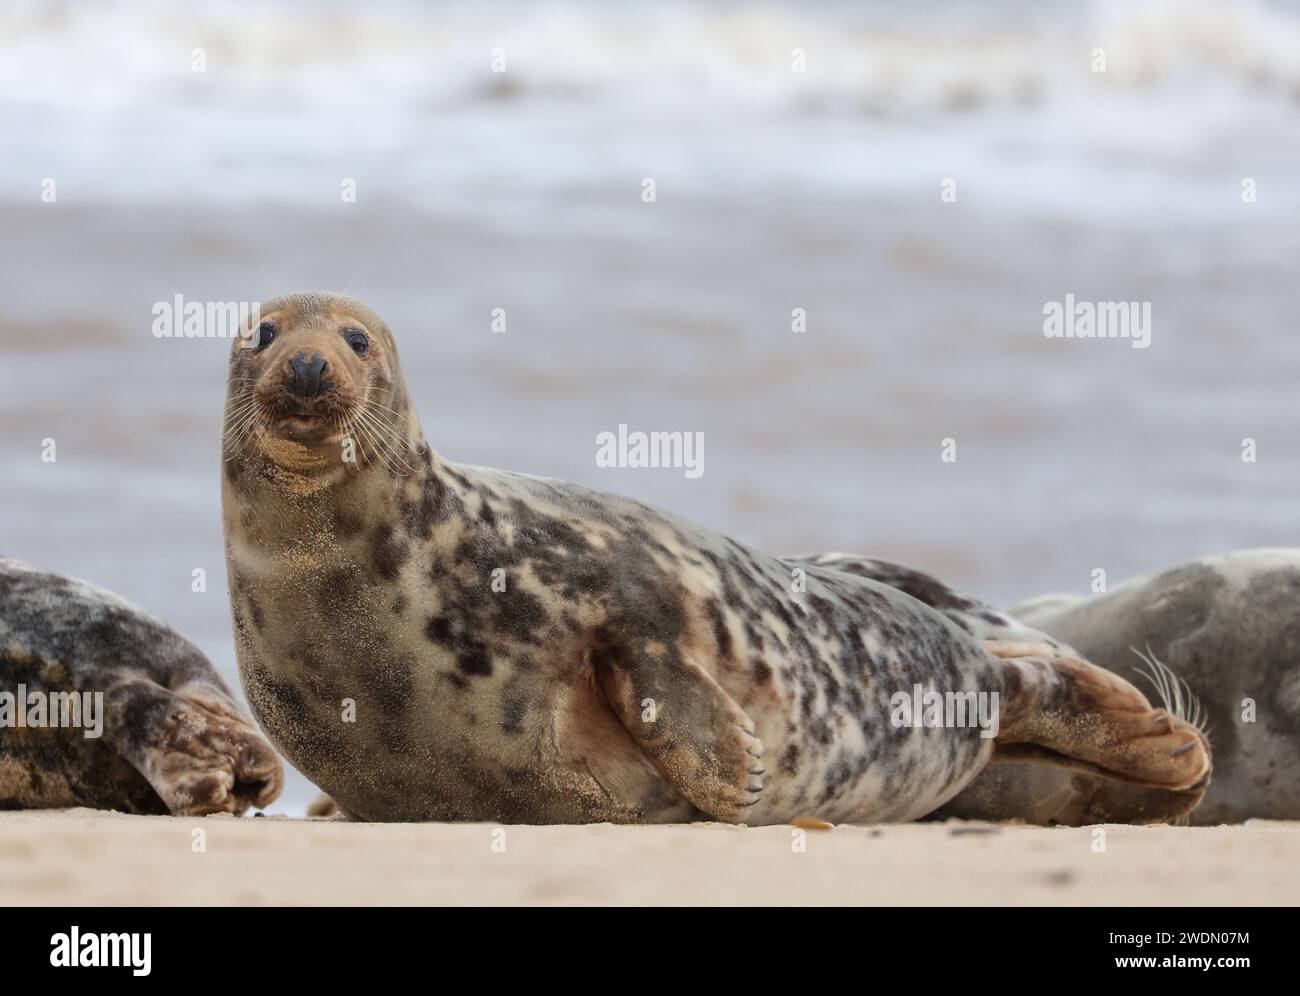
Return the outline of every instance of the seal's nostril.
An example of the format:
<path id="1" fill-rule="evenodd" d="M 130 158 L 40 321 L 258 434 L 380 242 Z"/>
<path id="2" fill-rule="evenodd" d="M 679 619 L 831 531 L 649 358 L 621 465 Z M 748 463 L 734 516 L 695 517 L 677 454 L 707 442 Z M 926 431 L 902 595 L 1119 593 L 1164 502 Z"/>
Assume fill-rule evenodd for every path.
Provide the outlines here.
<path id="1" fill-rule="evenodd" d="M 300 352 L 288 360 L 290 375 L 286 380 L 285 387 L 291 392 L 300 396 L 311 397 L 320 393 L 325 384 L 322 378 L 328 367 L 325 358 L 318 353 L 313 354 L 309 360 L 304 352 Z"/>

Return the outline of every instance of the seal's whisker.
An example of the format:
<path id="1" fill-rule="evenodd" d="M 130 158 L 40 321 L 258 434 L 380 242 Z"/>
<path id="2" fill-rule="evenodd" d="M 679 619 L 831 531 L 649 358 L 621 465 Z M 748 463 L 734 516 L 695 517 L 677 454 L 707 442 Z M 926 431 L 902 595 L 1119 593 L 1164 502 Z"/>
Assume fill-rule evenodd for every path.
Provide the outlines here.
<path id="1" fill-rule="evenodd" d="M 345 412 L 337 412 L 334 416 L 334 423 L 336 432 L 341 438 L 341 445 L 346 444 L 346 442 L 351 441 L 355 447 L 355 443 L 347 421 Z M 353 462 L 345 460 L 344 462 Z"/>
<path id="2" fill-rule="evenodd" d="M 357 450 L 366 466 L 373 465 L 376 461 L 376 454 L 373 450 L 373 443 L 370 443 L 371 451 L 367 452 L 368 437 L 364 434 L 364 430 L 349 413 L 347 417 L 347 431 L 350 438 L 354 441 Z"/>
<path id="3" fill-rule="evenodd" d="M 237 411 L 229 411 L 224 417 L 221 431 L 215 440 L 207 444 L 206 449 L 226 449 L 242 424 L 250 415 L 255 413 L 256 405 L 248 405 Z"/>
<path id="4" fill-rule="evenodd" d="M 396 426 L 385 415 L 390 414 L 399 418 L 403 417 L 400 413 L 370 400 L 363 400 L 358 407 L 359 411 L 366 414 L 379 423 L 386 429 L 396 435 L 397 433 Z"/>
<path id="5" fill-rule="evenodd" d="M 239 410 L 224 430 L 222 440 L 223 446 L 231 451 L 230 456 L 242 456 L 245 446 L 262 420 L 263 414 L 260 404 L 255 400 L 250 402 Z"/>
<path id="6" fill-rule="evenodd" d="M 225 408 L 230 409 L 256 400 L 253 390 L 236 390 L 229 392 Z"/>
<path id="7" fill-rule="evenodd" d="M 356 422 L 351 412 L 344 414 L 348 436 L 352 439 L 364 465 L 369 466 L 376 462 L 376 453 L 367 451 L 367 437 L 363 434 L 363 430 Z M 369 444 L 372 450 L 374 444 Z"/>
<path id="8" fill-rule="evenodd" d="M 1148 643 L 1145 654 L 1134 647 L 1129 647 L 1151 670 L 1134 669 L 1152 682 L 1160 696 L 1164 707 L 1172 714 L 1209 736 L 1203 724 L 1208 717 L 1202 703 L 1192 691 L 1189 684 L 1155 656 Z"/>
<path id="9" fill-rule="evenodd" d="M 227 426 L 238 421 L 248 413 L 256 408 L 258 404 L 255 400 L 242 403 L 236 407 L 232 407 L 226 414 L 223 420 Z"/>
<path id="10" fill-rule="evenodd" d="M 240 433 L 229 445 L 227 459 L 242 458 L 245 454 L 247 444 L 251 441 L 260 420 L 254 416 L 245 426 L 241 427 Z"/>
<path id="11" fill-rule="evenodd" d="M 354 420 L 350 421 L 350 433 L 356 442 L 358 451 L 363 458 L 365 466 L 372 466 L 381 462 L 379 451 L 363 426 Z"/>
<path id="12" fill-rule="evenodd" d="M 404 420 L 409 419 L 409 414 L 392 409 L 379 403 L 371 398 L 364 398 L 362 404 L 367 407 L 371 407 L 388 412 Z"/>
<path id="13" fill-rule="evenodd" d="M 1136 648 L 1129 647 L 1151 670 L 1145 670 L 1140 667 L 1135 667 L 1136 671 L 1152 683 L 1164 707 L 1172 712 L 1172 705 L 1166 679 L 1164 674 L 1155 663 L 1153 659 L 1149 658 Z"/>
<path id="14" fill-rule="evenodd" d="M 368 431 L 374 443 L 375 448 L 386 468 L 393 476 L 408 476 L 412 471 L 392 450 L 387 442 L 375 432 L 374 428 L 369 428 Z"/>
<path id="15" fill-rule="evenodd" d="M 402 458 L 391 441 L 384 433 L 381 427 L 377 426 L 372 418 L 358 415 L 358 424 L 365 424 L 369 429 L 376 442 L 383 450 L 387 458 L 395 464 L 400 464 L 408 475 L 412 469 Z"/>
<path id="16" fill-rule="evenodd" d="M 401 476 L 409 475 L 414 470 L 402 458 L 394 445 L 387 437 L 394 434 L 392 430 L 382 425 L 374 414 L 366 411 L 364 405 L 354 410 L 359 424 L 367 424 L 383 446 L 386 453 L 393 461 L 400 463 L 406 474 Z"/>
<path id="17" fill-rule="evenodd" d="M 360 418 L 355 418 L 352 423 L 360 435 L 365 437 L 373 452 L 370 456 L 370 463 L 378 462 L 390 473 L 395 473 L 373 433 Z M 358 413 L 354 410 L 353 415 Z"/>
<path id="18" fill-rule="evenodd" d="M 391 442 L 396 456 L 401 460 L 401 450 L 410 451 L 409 441 L 402 434 L 397 431 L 396 427 L 374 412 L 368 410 L 364 402 L 359 411 L 360 415 L 367 418 L 372 425 L 381 432 L 382 436 Z M 414 469 L 407 466 L 408 473 Z"/>
<path id="19" fill-rule="evenodd" d="M 349 434 L 346 430 L 344 419 L 344 413 L 337 412 L 333 414 L 332 423 L 336 434 L 345 440 L 349 438 Z"/>
<path id="20" fill-rule="evenodd" d="M 255 409 L 242 414 L 237 421 L 233 422 L 225 428 L 221 440 L 223 447 L 235 449 L 241 445 L 244 437 L 250 425 L 256 421 L 258 413 Z"/>
<path id="21" fill-rule="evenodd" d="M 233 404 L 230 408 L 225 417 L 226 422 L 232 424 L 239 421 L 249 413 L 255 410 L 259 407 L 259 403 L 255 399 L 251 399 Z"/>

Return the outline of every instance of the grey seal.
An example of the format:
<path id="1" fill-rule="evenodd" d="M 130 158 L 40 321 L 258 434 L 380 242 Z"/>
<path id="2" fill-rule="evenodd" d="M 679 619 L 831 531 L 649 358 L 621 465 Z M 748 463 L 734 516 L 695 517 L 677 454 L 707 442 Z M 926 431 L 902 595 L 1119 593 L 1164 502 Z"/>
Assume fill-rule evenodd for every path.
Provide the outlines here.
<path id="1" fill-rule="evenodd" d="M 368 820 L 472 820 L 527 823 L 723 821 L 770 825 L 810 813 L 834 821 L 911 820 L 947 802 L 994 758 L 1033 757 L 1131 782 L 1185 788 L 1209 779 L 1210 751 L 1198 730 L 1147 701 L 1132 685 L 1084 662 L 985 645 L 940 613 L 896 588 L 835 569 L 783 560 L 631 499 L 556 480 L 452 463 L 430 449 L 403 379 L 394 335 L 376 312 L 351 298 L 308 292 L 271 301 L 231 352 L 223 481 L 223 515 L 238 663 L 249 705 L 274 744 L 352 818 Z M 934 713 L 931 724 L 902 722 L 899 700 L 922 690 L 965 703 L 996 702 L 996 729 Z"/>
<path id="2" fill-rule="evenodd" d="M 1137 683 L 1152 675 L 1170 701 L 1192 712 L 1209 731 L 1215 754 L 1215 778 L 1201 803 L 1188 817 L 1192 824 L 1240 822 L 1250 818 L 1300 820 L 1300 548 L 1244 550 L 1203 557 L 1141 576 L 1094 597 L 1046 596 L 1008 608 L 1007 614 L 1070 645 L 1093 662 Z"/>

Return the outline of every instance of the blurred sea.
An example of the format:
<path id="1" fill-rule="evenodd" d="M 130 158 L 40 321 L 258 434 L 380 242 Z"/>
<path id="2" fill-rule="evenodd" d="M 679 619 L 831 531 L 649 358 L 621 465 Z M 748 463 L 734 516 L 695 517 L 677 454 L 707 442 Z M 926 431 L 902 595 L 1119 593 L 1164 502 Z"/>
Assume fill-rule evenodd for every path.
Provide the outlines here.
<path id="1" fill-rule="evenodd" d="M 1300 369 L 1300 8 L 1267 2 L 653 4 L 204 3 L 43 2 L 0 5 L 0 551 L 113 588 L 173 622 L 236 684 L 221 542 L 218 441 L 227 341 L 153 338 L 154 301 L 268 299 L 281 290 L 349 287 L 390 321 L 429 440 L 448 458 L 571 479 L 659 504 L 774 552 L 846 549 L 899 560 L 1001 603 L 1051 589 L 1085 593 L 1093 567 L 1112 580 L 1207 552 L 1256 545 L 1294 545 L 1300 442 L 1294 426 Z M 1042 307 L 1070 293 L 1079 299 L 1152 302 L 1152 345 L 1044 338 Z M 705 472 L 598 469 L 594 437 L 619 425 L 705 433 Z M 296 812 L 310 792 L 299 779 L 278 808 Z M 506 308 L 508 332 L 490 333 L 491 309 Z M 1241 462 L 1242 438 L 1257 440 L 1258 463 Z M 957 463 L 939 461 L 943 438 L 957 440 Z M 808 332 L 791 333 L 793 308 L 806 309 Z M 208 571 L 207 593 L 190 591 L 194 568 Z M 57 441 L 57 463 L 40 461 L 44 438 Z M 940 202 L 943 179 L 956 180 L 957 202 Z M 41 203 L 43 179 L 56 180 L 57 202 Z M 655 179 L 657 202 L 641 202 L 642 179 Z M 341 201 L 343 179 L 356 180 L 356 204 Z M 1255 180 L 1257 203 L 1242 203 L 1243 179 Z M 806 52 L 806 72 L 791 72 L 792 49 Z M 1106 50 L 1106 72 L 1091 72 L 1094 48 Z"/>

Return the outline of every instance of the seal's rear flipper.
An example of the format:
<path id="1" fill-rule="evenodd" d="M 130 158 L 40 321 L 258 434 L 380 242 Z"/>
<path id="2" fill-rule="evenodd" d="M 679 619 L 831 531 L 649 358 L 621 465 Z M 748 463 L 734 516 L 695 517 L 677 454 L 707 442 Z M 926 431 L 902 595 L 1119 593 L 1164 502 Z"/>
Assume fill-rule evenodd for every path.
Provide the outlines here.
<path id="1" fill-rule="evenodd" d="M 1171 790 L 1204 790 L 1210 781 L 1211 759 L 1208 741 L 1198 728 L 1162 709 L 1154 709 L 1140 691 L 1117 675 L 1082 661 L 1068 658 L 1015 657 L 1001 660 L 1005 670 L 1002 712 L 993 760 L 1042 762 L 1096 774 L 1132 784 Z"/>
<path id="2" fill-rule="evenodd" d="M 762 746 L 750 717 L 703 668 L 689 660 L 648 652 L 624 659 L 605 654 L 595 660 L 596 677 L 610 705 L 635 742 L 670 783 L 696 808 L 720 821 L 744 823 L 761 798 L 763 783 Z"/>
<path id="3" fill-rule="evenodd" d="M 335 800 L 326 793 L 319 793 L 307 806 L 306 815 L 311 818 L 316 818 L 342 820 L 346 818 L 341 808 Z"/>

